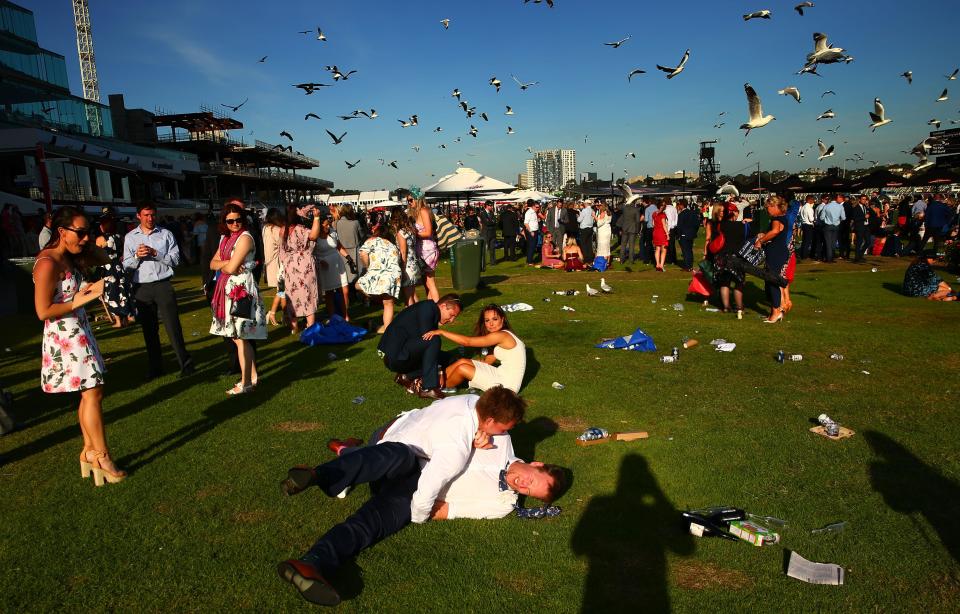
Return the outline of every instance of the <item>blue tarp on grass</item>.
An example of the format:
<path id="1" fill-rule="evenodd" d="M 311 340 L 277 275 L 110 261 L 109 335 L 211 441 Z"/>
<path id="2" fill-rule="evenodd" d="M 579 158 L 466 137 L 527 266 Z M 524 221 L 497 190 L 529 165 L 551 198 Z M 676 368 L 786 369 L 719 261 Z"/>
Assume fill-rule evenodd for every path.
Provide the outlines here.
<path id="1" fill-rule="evenodd" d="M 356 343 L 368 334 L 366 329 L 349 324 L 340 315 L 333 315 L 324 323 L 319 322 L 304 330 L 300 336 L 300 341 L 308 346 L 323 345 L 335 345 Z"/>
<path id="2" fill-rule="evenodd" d="M 633 334 L 612 339 L 605 339 L 594 347 L 605 349 L 617 349 L 634 351 L 651 352 L 656 351 L 656 347 L 652 338 L 648 335 L 638 328 Z"/>

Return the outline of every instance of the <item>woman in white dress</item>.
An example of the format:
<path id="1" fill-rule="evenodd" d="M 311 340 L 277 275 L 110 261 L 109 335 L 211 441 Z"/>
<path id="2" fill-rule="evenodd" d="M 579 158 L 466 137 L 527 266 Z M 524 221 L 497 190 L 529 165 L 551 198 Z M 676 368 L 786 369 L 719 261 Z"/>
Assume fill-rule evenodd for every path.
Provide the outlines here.
<path id="1" fill-rule="evenodd" d="M 348 294 L 348 276 L 345 264 L 353 262 L 352 258 L 340 243 L 336 232 L 331 230 L 332 218 L 328 216 L 321 221 L 319 234 L 314 251 L 316 269 L 320 290 L 323 294 L 329 317 L 335 315 L 336 311 L 334 292 L 342 293 L 344 309 L 344 320 L 349 321 L 348 307 L 349 303 Z"/>
<path id="2" fill-rule="evenodd" d="M 399 210 L 392 213 L 390 220 L 390 227 L 400 254 L 402 272 L 401 291 L 401 299 L 408 307 L 417 302 L 416 288 L 422 281 L 423 276 L 416 251 L 416 231 L 409 215 L 405 211 Z"/>
<path id="3" fill-rule="evenodd" d="M 213 318 L 210 330 L 211 334 L 233 339 L 237 346 L 242 380 L 227 392 L 228 396 L 252 392 L 258 381 L 258 377 L 251 340 L 265 340 L 267 336 L 265 311 L 253 273 L 255 262 L 255 243 L 252 235 L 247 229 L 247 219 L 241 206 L 232 203 L 224 206 L 221 215 L 223 233 L 218 250 L 212 258 L 209 266 L 218 276 L 211 303 Z M 240 313 L 233 314 L 235 302 Z"/>
<path id="4" fill-rule="evenodd" d="M 454 388 L 465 381 L 469 381 L 469 387 L 485 390 L 499 385 L 518 393 L 525 373 L 526 361 L 525 344 L 514 334 L 504 311 L 497 304 L 489 304 L 482 309 L 474 331 L 474 336 L 461 335 L 444 330 L 431 330 L 423 336 L 424 341 L 438 335 L 465 347 L 483 348 L 486 353 L 482 360 L 458 359 L 445 370 L 446 386 Z"/>
<path id="5" fill-rule="evenodd" d="M 611 216 L 605 204 L 600 203 L 597 207 L 594 217 L 596 223 L 597 231 L 596 229 L 597 245 L 596 256 L 605 258 L 609 266 L 611 247 L 610 249 L 611 237 Z"/>

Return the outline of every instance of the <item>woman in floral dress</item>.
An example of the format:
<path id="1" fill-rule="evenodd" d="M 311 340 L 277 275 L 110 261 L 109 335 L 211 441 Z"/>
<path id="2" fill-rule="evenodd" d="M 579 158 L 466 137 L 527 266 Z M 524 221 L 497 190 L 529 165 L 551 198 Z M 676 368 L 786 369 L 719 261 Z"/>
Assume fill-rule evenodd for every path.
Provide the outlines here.
<path id="1" fill-rule="evenodd" d="M 371 237 L 367 239 L 359 249 L 360 258 L 367 270 L 363 276 L 358 279 L 357 288 L 372 300 L 381 300 L 383 305 L 383 324 L 376 332 L 381 335 L 392 321 L 394 313 L 394 300 L 399 298 L 401 285 L 401 263 L 400 252 L 392 242 L 386 224 L 382 223 L 371 229 Z"/>
<path id="2" fill-rule="evenodd" d="M 104 292 L 103 299 L 109 316 L 114 328 L 120 328 L 133 318 L 134 308 L 134 302 L 132 298 L 132 286 L 121 262 L 123 238 L 116 232 L 116 220 L 112 212 L 108 212 L 100 218 L 99 226 L 101 235 L 96 238 L 96 245 L 104 250 L 109 260 L 103 267 Z"/>
<path id="3" fill-rule="evenodd" d="M 349 322 L 348 306 L 349 306 L 347 264 L 354 263 L 352 258 L 347 251 L 340 243 L 337 233 L 332 230 L 332 217 L 328 216 L 321 221 L 320 232 L 314 251 L 318 281 L 323 294 L 329 317 L 336 313 L 335 298 L 335 293 L 341 293 L 344 307 L 344 319 Z"/>
<path id="4" fill-rule="evenodd" d="M 126 473 L 116 467 L 110 456 L 105 436 L 102 415 L 104 364 L 83 307 L 103 294 L 103 280 L 85 286 L 78 270 L 105 262 L 105 257 L 90 239 L 90 223 L 82 212 L 72 207 L 63 207 L 55 214 L 52 225 L 53 239 L 38 255 L 34 265 L 35 303 L 37 316 L 44 324 L 42 347 L 41 387 L 45 393 L 81 392 L 78 416 L 83 438 L 83 448 L 80 456 L 81 478 L 93 474 L 96 486 L 102 486 L 104 482 L 115 483 L 125 479 Z"/>
<path id="5" fill-rule="evenodd" d="M 314 212 L 313 204 L 301 210 L 296 204 L 287 204 L 286 219 L 280 244 L 280 262 L 284 272 L 284 280 L 287 311 L 285 318 L 291 325 L 292 332 L 296 333 L 298 329 L 298 318 L 305 317 L 307 328 L 314 324 L 318 301 L 318 283 L 313 252 L 315 243 L 320 234 L 320 217 L 314 214 L 310 230 L 301 225 L 301 217 Z"/>
<path id="6" fill-rule="evenodd" d="M 422 281 L 422 275 L 415 247 L 416 241 L 412 222 L 407 212 L 398 210 L 393 213 L 390 219 L 390 230 L 394 236 L 400 257 L 402 274 L 401 285 L 401 293 L 404 303 L 408 306 L 415 304 L 417 300 L 415 289 Z"/>
<path id="7" fill-rule="evenodd" d="M 241 370 L 241 381 L 227 391 L 228 395 L 246 394 L 259 383 L 251 340 L 265 340 L 267 336 L 265 311 L 253 273 L 255 262 L 255 243 L 252 235 L 247 228 L 247 220 L 242 207 L 236 204 L 224 205 L 221 215 L 221 232 L 222 236 L 218 250 L 210 262 L 210 269 L 217 272 L 217 281 L 212 300 L 213 318 L 210 333 L 232 339 L 236 342 Z M 243 313 L 234 313 L 235 307 Z M 241 307 L 248 302 L 248 307 Z"/>

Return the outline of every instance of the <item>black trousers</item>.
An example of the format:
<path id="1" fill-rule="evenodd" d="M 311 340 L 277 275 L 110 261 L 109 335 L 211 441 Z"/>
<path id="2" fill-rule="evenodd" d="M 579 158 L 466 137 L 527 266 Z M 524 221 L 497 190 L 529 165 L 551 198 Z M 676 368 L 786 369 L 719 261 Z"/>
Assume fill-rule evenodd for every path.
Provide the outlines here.
<path id="1" fill-rule="evenodd" d="M 867 253 L 868 253 L 871 246 L 871 236 L 869 232 L 869 228 L 865 225 L 861 224 L 855 228 L 855 260 L 862 261 Z"/>
<path id="2" fill-rule="evenodd" d="M 538 240 L 540 233 L 527 231 L 526 236 L 526 263 L 531 264 L 535 262 L 537 252 Z"/>
<path id="3" fill-rule="evenodd" d="M 346 488 L 365 483 L 371 483 L 372 496 L 351 516 L 325 533 L 301 559 L 316 567 L 324 574 L 332 574 L 343 562 L 398 531 L 410 523 L 410 504 L 420 476 L 419 461 L 409 447 L 398 442 L 387 442 L 346 451 L 332 461 L 316 467 L 318 486 L 329 496 L 335 496 Z"/>
<path id="4" fill-rule="evenodd" d="M 157 375 L 163 372 L 162 363 L 162 351 L 159 335 L 159 319 L 162 319 L 171 345 L 175 352 L 182 372 L 193 365 L 192 360 L 186 349 L 179 318 L 176 296 L 171 281 L 167 279 L 162 281 L 140 284 L 135 287 L 134 295 L 137 311 L 137 320 L 141 327 L 148 356 L 149 375 Z"/>
<path id="5" fill-rule="evenodd" d="M 593 265 L 594 255 L 593 241 L 594 229 L 592 228 L 581 228 L 579 232 L 578 242 L 584 257 L 584 263 L 587 267 Z"/>
<path id="6" fill-rule="evenodd" d="M 420 338 L 408 340 L 404 347 L 409 356 L 404 360 L 394 359 L 388 355 L 384 357 L 384 364 L 390 371 L 403 374 L 412 379 L 423 377 L 423 389 L 429 389 L 439 387 L 438 365 L 444 368 L 453 362 L 454 358 L 452 354 L 441 350 L 441 337 L 437 336 L 427 341 Z"/>
<path id="7" fill-rule="evenodd" d="M 641 234 L 640 251 L 643 261 L 647 264 L 652 264 L 654 260 L 653 231 L 652 227 L 644 224 Z"/>
<path id="8" fill-rule="evenodd" d="M 811 224 L 805 224 L 801 226 L 802 232 L 802 238 L 799 259 L 802 260 L 810 258 L 812 254 L 812 250 L 814 231 L 814 226 Z"/>
<path id="9" fill-rule="evenodd" d="M 676 242 L 677 238 L 677 233 L 676 228 L 669 230 L 668 237 L 668 242 L 666 252 L 665 263 L 673 264 L 677 262 Z"/>
<path id="10" fill-rule="evenodd" d="M 516 235 L 504 235 L 504 259 L 516 260 Z"/>
<path id="11" fill-rule="evenodd" d="M 851 248 L 851 241 L 852 231 L 850 222 L 846 220 L 841 222 L 838 229 L 839 251 L 839 257 L 846 259 L 850 258 Z"/>
<path id="12" fill-rule="evenodd" d="M 678 239 L 681 249 L 683 261 L 683 267 L 687 269 L 692 269 L 693 265 L 693 253 L 694 237 L 679 236 Z"/>
<path id="13" fill-rule="evenodd" d="M 823 256 L 822 260 L 826 262 L 834 262 L 834 251 L 837 241 L 839 227 L 836 225 L 825 225 L 823 227 L 823 239 L 824 243 L 823 250 Z"/>
<path id="14" fill-rule="evenodd" d="M 814 225 L 812 247 L 812 257 L 816 260 L 823 260 L 824 244 L 824 231 L 825 225 L 821 222 L 816 222 Z"/>

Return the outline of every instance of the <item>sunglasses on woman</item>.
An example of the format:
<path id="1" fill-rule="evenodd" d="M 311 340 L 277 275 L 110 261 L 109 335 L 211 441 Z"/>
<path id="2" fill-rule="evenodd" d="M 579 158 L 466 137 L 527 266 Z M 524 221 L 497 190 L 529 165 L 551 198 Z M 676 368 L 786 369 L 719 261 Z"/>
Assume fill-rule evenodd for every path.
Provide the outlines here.
<path id="1" fill-rule="evenodd" d="M 62 227 L 66 230 L 69 230 L 73 232 L 77 235 L 78 240 L 82 240 L 90 235 L 90 229 L 84 228 Z"/>
<path id="2" fill-rule="evenodd" d="M 237 217 L 233 218 L 225 218 L 225 221 L 224 219 L 226 225 L 230 225 L 241 224 L 243 218 Z"/>

